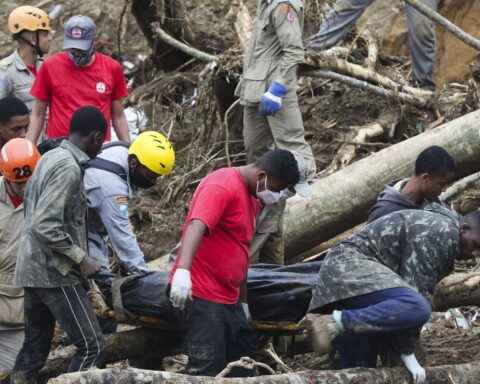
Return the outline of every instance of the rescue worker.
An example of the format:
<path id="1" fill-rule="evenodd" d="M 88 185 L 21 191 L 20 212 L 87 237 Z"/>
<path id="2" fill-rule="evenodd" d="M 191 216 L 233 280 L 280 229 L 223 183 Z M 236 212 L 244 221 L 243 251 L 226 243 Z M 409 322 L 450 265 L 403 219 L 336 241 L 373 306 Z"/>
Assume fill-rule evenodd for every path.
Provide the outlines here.
<path id="1" fill-rule="evenodd" d="M 124 272 L 132 274 L 139 274 L 151 271 L 144 259 L 144 255 L 139 246 L 130 221 L 128 211 L 128 205 L 135 191 L 139 188 L 145 189 L 154 186 L 159 175 L 168 175 L 174 166 L 175 158 L 174 151 L 170 143 L 162 134 L 152 131 L 148 131 L 139 135 L 130 146 L 118 142 L 106 143 L 97 158 L 89 162 L 85 174 L 84 180 L 89 206 L 89 231 L 88 235 L 90 255 L 100 266 L 100 271 L 95 280 L 105 296 L 109 297 L 112 282 L 114 275 L 110 272 L 106 236 L 111 241 L 115 256 Z"/>
<path id="2" fill-rule="evenodd" d="M 368 217 L 368 223 L 380 217 L 392 212 L 405 209 L 420 209 L 432 202 L 441 203 L 438 199 L 439 195 L 446 190 L 448 186 L 454 179 L 454 175 L 455 167 L 454 160 L 448 152 L 443 148 L 439 146 L 431 146 L 422 151 L 417 158 L 415 164 L 414 174 L 410 179 L 397 180 L 393 181 L 386 185 L 384 189 L 380 194 L 376 202 L 369 212 Z"/>
<path id="3" fill-rule="evenodd" d="M 50 49 L 52 37 L 50 33 L 50 21 L 47 14 L 39 8 L 30 6 L 22 6 L 13 10 L 10 14 L 8 20 L 8 28 L 18 45 L 18 47 L 12 55 L 0 61 L 0 69 L 5 71 L 3 82 L 0 87 L 0 97 L 11 96 L 16 96 L 27 105 L 29 112 L 31 112 L 34 104 L 34 98 L 30 93 L 31 88 L 37 74 L 43 62 L 42 56 L 48 53 Z"/>
<path id="4" fill-rule="evenodd" d="M 10 140 L 16 138 L 25 138 L 30 121 L 28 109 L 24 102 L 17 98 L 12 96 L 8 96 L 0 99 L 0 149 Z"/>
<path id="5" fill-rule="evenodd" d="M 16 360 L 12 375 L 12 384 L 24 384 L 37 383 L 38 372 L 44 365 L 50 350 L 56 320 L 78 350 L 69 365 L 68 372 L 85 370 L 102 364 L 106 343 L 84 287 L 87 278 L 98 272 L 99 266 L 88 254 L 86 218 L 87 202 L 83 179 L 82 164 L 98 154 L 107 134 L 108 124 L 102 112 L 95 107 L 87 106 L 78 109 L 72 116 L 69 137 L 59 147 L 48 152 L 41 158 L 27 186 L 25 193 L 25 223 L 21 233 L 19 249 L 14 279 L 14 283 L 25 290 L 25 340 Z"/>
<path id="6" fill-rule="evenodd" d="M 425 379 L 425 371 L 418 363 L 413 352 L 422 326 L 429 319 L 431 312 L 431 301 L 436 283 L 453 271 L 454 261 L 470 259 L 480 255 L 480 211 L 475 211 L 463 217 L 442 205 L 434 203 L 422 210 L 404 210 L 391 213 L 372 222 L 332 248 L 328 253 L 320 269 L 318 282 L 311 301 L 306 319 L 307 330 L 315 351 L 321 354 L 328 352 L 332 342 L 340 357 L 340 368 L 361 367 L 375 367 L 379 348 L 385 344 L 399 353 L 402 361 L 413 377 L 415 383 L 422 383 Z"/>
<path id="7" fill-rule="evenodd" d="M 24 293 L 22 288 L 13 285 L 13 279 L 17 257 L 21 229 L 23 225 L 23 219 L 24 211 L 23 206 L 24 190 L 27 182 L 35 168 L 40 156 L 34 145 L 24 138 L 16 138 L 11 140 L 5 145 L 0 153 L 0 170 L 3 175 L 0 179 L 0 352 L 0 370 L 13 368 L 15 360 L 24 340 L 24 324 L 23 303 Z"/>
<path id="8" fill-rule="evenodd" d="M 265 152 L 274 148 L 293 150 L 301 154 L 308 164 L 308 176 L 310 180 L 316 173 L 315 160 L 311 148 L 305 139 L 302 117 L 299 109 L 297 95 L 297 68 L 304 58 L 304 49 L 302 39 L 304 12 L 301 0 L 257 0 L 257 16 L 254 22 L 252 35 L 245 55 L 243 77 L 235 92 L 240 98 L 240 103 L 244 106 L 243 133 L 248 163 L 254 162 Z M 263 247 L 262 255 L 271 255 L 265 261 L 275 260 L 280 263 L 284 258 L 283 233 L 283 215 L 286 201 L 281 201 L 269 210 L 270 234 Z"/>
<path id="9" fill-rule="evenodd" d="M 255 337 L 251 326 L 246 294 L 246 281 L 249 262 L 249 247 L 255 228 L 255 219 L 259 210 L 258 199 L 266 205 L 278 202 L 281 191 L 298 183 L 299 179 L 298 166 L 292 153 L 285 150 L 273 150 L 262 155 L 255 163 L 235 168 L 225 168 L 215 171 L 204 178 L 195 191 L 184 226 L 180 248 L 169 278 L 169 295 L 173 306 L 181 309 L 182 350 L 189 357 L 187 368 L 188 374 L 203 375 L 217 375 L 230 361 L 235 361 L 244 356 L 255 357 Z M 237 368 L 231 374 L 235 376 L 248 374 Z"/>
<path id="10" fill-rule="evenodd" d="M 308 175 L 308 164 L 304 158 L 297 152 L 292 150 L 291 152 L 294 156 L 296 160 L 300 177 L 299 182 L 292 188 L 281 191 L 279 204 L 263 205 L 257 218 L 256 223 L 256 228 L 250 249 L 250 264 L 263 263 L 283 265 L 284 261 L 283 219 L 283 215 L 279 215 L 279 211 L 278 207 L 288 199 L 296 194 L 302 197 L 310 197 L 313 195 L 310 187 L 307 181 Z M 269 246 L 265 245 L 270 238 Z"/>
<path id="11" fill-rule="evenodd" d="M 435 37 L 435 23 L 424 16 L 410 5 L 405 4 L 405 9 L 407 20 L 409 41 L 412 59 L 412 64 L 413 76 L 419 87 L 434 90 L 433 73 L 435 61 L 436 48 Z M 323 20 L 318 32 L 309 38 L 307 44 L 307 49 L 316 50 L 325 50 L 335 45 L 339 40 L 345 36 L 348 31 L 355 23 L 365 10 L 374 0 L 337 0 L 333 7 Z M 423 4 L 436 11 L 440 0 L 421 0 Z"/>
<path id="12" fill-rule="evenodd" d="M 91 105 L 100 109 L 105 116 L 109 125 L 113 126 L 119 140 L 130 142 L 129 130 L 123 107 L 122 100 L 128 93 L 125 78 L 120 64 L 109 57 L 95 51 L 96 33 L 96 27 L 92 19 L 86 16 L 78 15 L 69 19 L 64 28 L 65 33 L 63 45 L 64 52 L 53 55 L 46 59 L 37 76 L 31 90 L 31 94 L 36 98 L 31 115 L 31 123 L 26 137 L 32 142 L 37 142 L 43 126 L 47 109 L 49 106 L 49 115 L 46 134 L 47 138 L 54 138 L 68 135 L 70 118 L 79 107 Z M 110 140 L 110 129 L 105 139 Z"/>

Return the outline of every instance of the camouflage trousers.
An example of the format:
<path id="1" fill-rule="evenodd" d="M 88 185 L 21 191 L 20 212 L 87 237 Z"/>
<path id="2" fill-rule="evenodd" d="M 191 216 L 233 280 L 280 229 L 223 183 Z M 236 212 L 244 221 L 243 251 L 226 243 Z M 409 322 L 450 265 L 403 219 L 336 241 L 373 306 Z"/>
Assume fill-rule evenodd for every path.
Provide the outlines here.
<path id="1" fill-rule="evenodd" d="M 330 313 L 334 310 L 341 310 L 342 314 L 341 319 L 346 331 L 335 338 L 333 343 L 334 349 L 338 351 L 340 356 L 340 368 L 363 367 L 375 367 L 379 351 L 401 354 L 410 354 L 414 352 L 416 342 L 419 336 L 419 329 L 429 318 L 431 311 L 430 305 L 426 299 L 411 288 L 399 287 L 374 292 L 334 302 L 320 309 L 320 313 Z"/>

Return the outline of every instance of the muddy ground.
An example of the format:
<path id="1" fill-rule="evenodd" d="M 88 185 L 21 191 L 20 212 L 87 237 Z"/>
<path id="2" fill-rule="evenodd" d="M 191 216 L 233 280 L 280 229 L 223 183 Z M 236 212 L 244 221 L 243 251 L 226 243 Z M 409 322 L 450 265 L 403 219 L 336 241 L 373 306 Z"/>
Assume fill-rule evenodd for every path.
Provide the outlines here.
<path id="1" fill-rule="evenodd" d="M 154 68 L 150 59 L 151 50 L 128 9 L 123 13 L 124 1 L 104 0 L 99 2 L 67 0 L 62 2 L 65 13 L 54 24 L 56 31 L 52 53 L 61 50 L 62 24 L 72 15 L 81 13 L 90 15 L 96 21 L 99 28 L 99 50 L 118 58 L 122 52 L 137 66 L 134 74 L 128 76 L 131 94 L 126 103 L 144 110 L 150 120 L 146 128 L 159 130 L 169 135 L 177 154 L 176 166 L 172 174 L 162 179 L 156 187 L 139 194 L 130 212 L 138 238 L 147 260 L 152 260 L 167 253 L 179 241 L 190 198 L 200 179 L 207 173 L 228 163 L 225 150 L 226 130 L 220 119 L 211 92 L 214 85 L 210 76 L 202 74 L 206 64 L 194 62 L 180 72 L 166 73 Z M 317 79 L 301 78 L 299 96 L 307 139 L 313 148 L 319 172 L 329 165 L 341 146 L 352 139 L 356 128 L 376 121 L 383 115 L 397 116 L 391 133 L 375 139 L 376 143 L 358 147 L 356 160 L 389 145 L 422 132 L 438 118 L 433 111 L 418 109 L 331 81 Z M 422 336 L 427 354 L 427 365 L 452 364 L 476 360 L 480 344 L 480 338 L 477 328 L 465 331 L 449 327 L 447 323 L 439 323 Z M 229 8 L 229 1 L 190 0 L 185 2 L 192 29 L 198 32 L 201 48 L 211 53 L 223 53 L 235 39 L 231 27 L 225 24 L 224 17 Z M 382 7 L 370 10 L 370 22 L 394 26 L 385 31 L 385 54 L 379 58 L 378 72 L 410 78 L 409 58 L 401 55 L 406 55 L 406 30 L 401 28 L 402 11 L 398 0 L 380 13 Z M 452 54 L 445 47 L 450 37 L 441 32 L 439 36 L 440 55 L 436 78 L 441 89 L 444 80 L 463 82 L 469 77 L 467 67 L 473 53 L 455 43 L 455 65 L 443 58 Z M 456 21 L 468 20 L 468 30 L 478 30 L 478 18 L 472 19 L 467 11 L 479 5 L 469 0 L 455 8 L 451 1 L 445 1 L 443 6 Z M 232 164 L 241 164 L 245 161 L 240 127 L 237 123 L 228 133 L 229 147 Z M 328 364 L 311 355 L 303 355 L 287 362 L 296 369 L 318 369 Z M 11 52 L 12 44 L 4 22 L 0 32 L 0 58 Z M 224 75 L 232 88 L 238 80 L 240 55 Z M 15 6 L 32 2 L 4 0 L 0 12 L 0 18 L 4 19 Z M 366 52 L 361 44 L 351 51 L 351 60 L 362 62 Z M 470 207 L 479 207 L 479 199 L 473 190 L 468 196 Z M 48 12 L 57 3 L 48 0 L 40 2 Z M 307 27 L 311 33 L 315 30 L 315 20 L 307 20 Z M 255 1 L 247 0 L 247 6 L 253 11 Z M 349 36 L 350 41 L 356 37 L 353 31 Z M 237 121 L 242 121 L 239 113 Z"/>

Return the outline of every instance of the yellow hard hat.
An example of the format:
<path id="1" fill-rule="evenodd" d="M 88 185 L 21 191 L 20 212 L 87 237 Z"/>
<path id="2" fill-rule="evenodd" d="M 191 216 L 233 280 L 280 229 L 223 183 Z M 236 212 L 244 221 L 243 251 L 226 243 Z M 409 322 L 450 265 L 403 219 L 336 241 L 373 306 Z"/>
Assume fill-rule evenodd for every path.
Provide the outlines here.
<path id="1" fill-rule="evenodd" d="M 136 155 L 140 163 L 155 173 L 161 175 L 168 175 L 174 166 L 175 160 L 175 153 L 171 144 L 165 136 L 155 131 L 146 131 L 148 132 L 141 133 L 132 143 L 127 153 Z"/>
<path id="2" fill-rule="evenodd" d="M 8 28 L 11 33 L 16 34 L 26 30 L 34 32 L 38 30 L 51 30 L 50 21 L 47 14 L 42 10 L 36 7 L 30 6 L 22 6 L 13 10 L 10 14 L 8 20 Z"/>

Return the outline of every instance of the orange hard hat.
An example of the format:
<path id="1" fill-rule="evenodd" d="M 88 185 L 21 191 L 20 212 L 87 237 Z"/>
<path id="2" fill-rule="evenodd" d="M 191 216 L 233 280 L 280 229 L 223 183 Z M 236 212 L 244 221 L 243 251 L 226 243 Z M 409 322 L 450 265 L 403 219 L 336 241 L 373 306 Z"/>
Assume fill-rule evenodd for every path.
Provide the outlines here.
<path id="1" fill-rule="evenodd" d="M 28 180 L 32 174 L 41 156 L 36 147 L 25 138 L 15 138 L 6 143 L 1 150 L 0 155 L 0 171 L 7 180 L 14 182 L 24 182 Z"/>
<path id="2" fill-rule="evenodd" d="M 16 34 L 26 30 L 33 32 L 40 30 L 51 30 L 49 17 L 44 11 L 36 7 L 26 5 L 28 6 L 22 6 L 15 9 L 10 13 L 8 20 L 8 28 L 11 33 Z"/>

